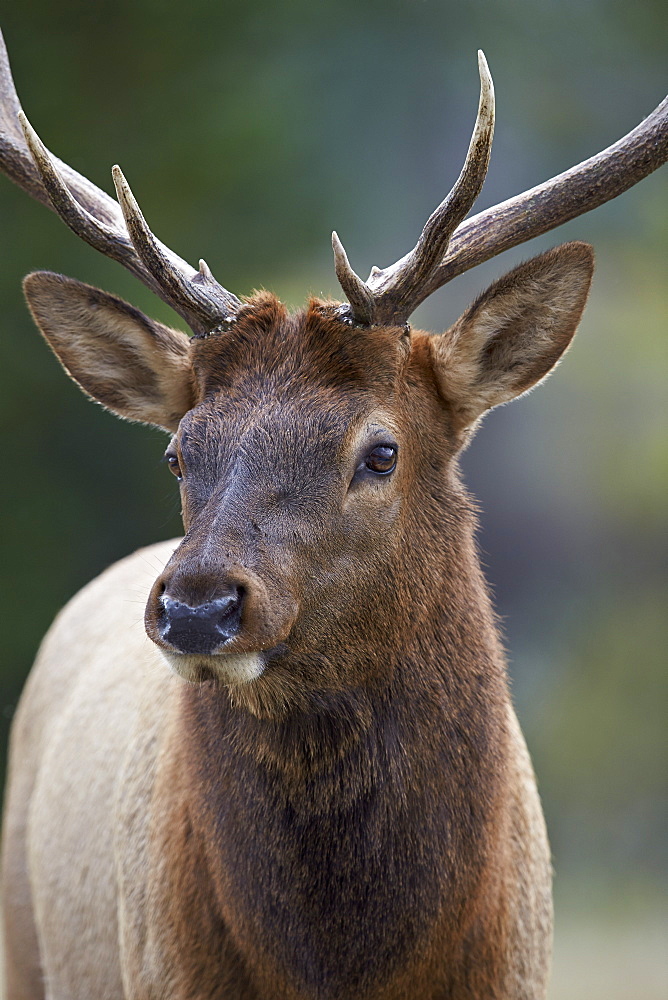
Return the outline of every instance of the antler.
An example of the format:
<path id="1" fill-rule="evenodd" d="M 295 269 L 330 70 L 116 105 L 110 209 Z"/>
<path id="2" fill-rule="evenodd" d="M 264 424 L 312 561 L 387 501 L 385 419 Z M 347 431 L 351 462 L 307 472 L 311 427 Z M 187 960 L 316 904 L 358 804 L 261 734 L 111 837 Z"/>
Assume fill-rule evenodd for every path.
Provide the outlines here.
<path id="1" fill-rule="evenodd" d="M 337 276 L 351 307 L 353 318 L 361 324 L 403 324 L 418 305 L 437 289 L 458 275 L 514 246 L 521 244 L 597 207 L 628 189 L 668 160 L 668 97 L 639 126 L 613 145 L 587 160 L 540 185 L 483 212 L 462 223 L 481 189 L 489 160 L 494 124 L 494 100 L 492 83 L 484 56 L 478 52 L 481 89 L 478 117 L 464 168 L 453 189 L 428 220 L 414 250 L 386 269 L 373 268 L 366 283 L 353 271 L 336 233 L 332 236 Z"/>
<path id="2" fill-rule="evenodd" d="M 180 314 L 196 333 L 205 332 L 233 317 L 241 305 L 240 301 L 215 280 L 205 262 L 201 259 L 198 272 L 155 238 L 148 226 L 119 167 L 115 166 L 112 173 L 120 205 L 86 178 L 49 153 L 27 120 L 16 94 L 4 41 L 0 32 L 0 166 L 9 177 L 35 198 L 53 209 L 74 232 L 96 249 L 119 262 Z"/>
<path id="3" fill-rule="evenodd" d="M 538 186 L 464 221 L 482 187 L 489 162 L 494 126 L 494 91 L 485 56 L 478 52 L 481 87 L 478 115 L 465 164 L 452 190 L 428 220 L 413 251 L 386 269 L 373 268 L 366 283 L 353 271 L 336 232 L 332 236 L 337 276 L 349 301 L 353 318 L 361 324 L 390 323 L 403 324 L 423 300 L 452 278 L 510 248 L 531 239 L 614 198 L 652 172 L 668 159 L 668 97 L 633 131 L 603 152 Z M 0 32 L 0 166 L 8 176 L 39 201 L 54 209 L 74 232 L 98 250 L 122 264 L 180 314 L 195 332 L 205 332 L 234 316 L 242 303 L 215 280 L 206 263 L 200 259 L 198 272 L 154 237 L 117 165 L 112 170 L 119 204 L 80 174 L 49 153 L 27 121 L 16 95 L 4 43 Z"/>

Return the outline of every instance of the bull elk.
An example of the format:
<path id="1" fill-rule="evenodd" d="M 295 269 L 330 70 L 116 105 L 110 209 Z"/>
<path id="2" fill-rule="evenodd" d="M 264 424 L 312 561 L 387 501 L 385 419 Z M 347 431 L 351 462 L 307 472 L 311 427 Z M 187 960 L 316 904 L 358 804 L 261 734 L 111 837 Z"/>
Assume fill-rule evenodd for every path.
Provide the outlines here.
<path id="1" fill-rule="evenodd" d="M 87 394 L 121 417 L 158 426 L 171 435 L 165 458 L 180 485 L 185 538 L 140 551 L 107 570 L 62 611 L 45 640 L 14 721 L 4 839 L 6 969 L 9 1000 L 132 998 L 264 1000 L 534 1000 L 545 996 L 551 943 L 551 878 L 549 850 L 532 768 L 509 698 L 504 658 L 474 545 L 475 517 L 458 472 L 457 456 L 486 410 L 521 394 L 547 376 L 569 345 L 585 305 L 593 269 L 593 251 L 585 243 L 567 243 L 524 263 L 491 285 L 447 332 L 433 336 L 410 328 L 409 316 L 430 293 L 460 273 L 618 195 L 668 159 L 668 100 L 620 142 L 546 183 L 463 222 L 484 182 L 494 127 L 493 85 L 482 53 L 478 118 L 462 173 L 405 258 L 360 280 L 334 233 L 335 266 L 347 303 L 315 300 L 294 316 L 268 291 L 241 300 L 218 283 L 203 260 L 196 271 L 153 236 L 119 167 L 112 169 L 117 202 L 46 150 L 19 107 L 5 54 L 2 68 L 0 155 L 5 172 L 92 246 L 120 262 L 181 315 L 194 335 L 168 329 L 112 295 L 54 273 L 30 273 L 24 289 L 36 323 L 65 369 Z M 146 594 L 145 634 L 135 628 L 134 594 Z M 165 565 L 154 581 L 149 564 Z"/>

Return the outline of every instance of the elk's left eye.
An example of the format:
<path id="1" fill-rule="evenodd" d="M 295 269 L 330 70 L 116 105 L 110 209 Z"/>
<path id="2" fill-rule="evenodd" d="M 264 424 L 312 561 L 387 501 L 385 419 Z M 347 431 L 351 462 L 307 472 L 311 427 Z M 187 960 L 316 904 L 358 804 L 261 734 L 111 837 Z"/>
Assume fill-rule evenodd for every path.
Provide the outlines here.
<path id="1" fill-rule="evenodd" d="M 386 475 L 392 472 L 396 466 L 397 456 L 397 450 L 396 446 L 386 445 L 381 445 L 374 448 L 368 455 L 365 461 L 366 468 L 375 473 L 381 475 Z"/>
<path id="2" fill-rule="evenodd" d="M 171 472 L 173 473 L 179 482 L 182 480 L 183 476 L 177 455 L 170 452 L 165 455 L 165 459 Z"/>

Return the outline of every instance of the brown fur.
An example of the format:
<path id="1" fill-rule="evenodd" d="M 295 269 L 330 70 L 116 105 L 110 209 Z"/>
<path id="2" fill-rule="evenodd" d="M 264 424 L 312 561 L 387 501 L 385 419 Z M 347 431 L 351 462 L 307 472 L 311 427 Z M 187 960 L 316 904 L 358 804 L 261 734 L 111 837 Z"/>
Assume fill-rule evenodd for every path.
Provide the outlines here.
<path id="1" fill-rule="evenodd" d="M 82 592 L 60 616 L 42 651 L 15 723 L 5 839 L 9 997 L 228 998 L 232 1000 L 532 1000 L 546 996 L 551 930 L 549 853 L 533 775 L 509 699 L 504 660 L 475 549 L 473 508 L 459 478 L 456 455 L 484 410 L 522 392 L 547 374 L 571 341 L 593 272 L 590 248 L 571 243 L 524 265 L 491 288 L 449 332 L 437 337 L 393 327 L 353 328 L 342 323 L 334 305 L 315 301 L 293 317 L 267 292 L 250 299 L 229 331 L 192 341 L 185 356 L 180 339 L 109 296 L 54 277 L 32 276 L 26 289 L 35 317 L 69 371 L 105 405 L 127 417 L 172 427 L 178 399 L 182 418 L 171 446 L 183 473 L 184 540 L 120 562 Z M 191 605 L 216 600 L 231 581 L 246 593 L 241 629 L 219 654 L 181 654 L 163 638 L 159 627 L 163 592 Z M 375 441 L 398 443 L 397 468 L 387 477 L 374 476 L 363 463 Z M 148 594 L 145 635 L 133 628 L 128 592 Z M 82 302 L 95 304 L 91 340 Z M 93 337 L 104 341 L 104 365 L 95 360 Z M 150 553 L 166 567 L 152 583 Z"/>

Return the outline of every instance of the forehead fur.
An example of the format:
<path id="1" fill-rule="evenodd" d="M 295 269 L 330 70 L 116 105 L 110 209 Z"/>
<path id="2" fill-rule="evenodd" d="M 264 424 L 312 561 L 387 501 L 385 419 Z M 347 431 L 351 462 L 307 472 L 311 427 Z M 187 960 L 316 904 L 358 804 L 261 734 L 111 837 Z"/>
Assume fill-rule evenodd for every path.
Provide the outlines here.
<path id="1" fill-rule="evenodd" d="M 401 328 L 387 327 L 361 328 L 348 326 L 338 317 L 339 304 L 312 299 L 305 310 L 292 315 L 272 293 L 259 292 L 247 301 L 231 330 L 191 341 L 192 361 L 198 385 L 199 402 L 222 391 L 229 395 L 253 398 L 258 391 L 285 390 L 311 391 L 318 387 L 351 391 L 378 390 L 384 395 L 391 392 L 408 354 L 408 344 Z"/>

